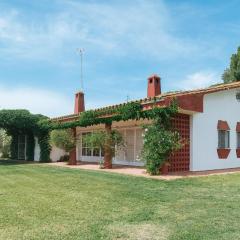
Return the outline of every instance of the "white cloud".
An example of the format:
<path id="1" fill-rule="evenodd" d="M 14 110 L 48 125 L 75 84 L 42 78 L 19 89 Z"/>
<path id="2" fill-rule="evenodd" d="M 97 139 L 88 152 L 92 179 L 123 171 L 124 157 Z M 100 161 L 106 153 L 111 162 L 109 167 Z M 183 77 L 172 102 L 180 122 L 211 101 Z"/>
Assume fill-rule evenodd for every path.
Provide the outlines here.
<path id="1" fill-rule="evenodd" d="M 42 89 L 36 89 L 27 87 L 15 88 L 10 89 L 5 87 L 0 87 L 0 109 L 26 109 L 33 113 L 38 114 L 42 114 L 51 117 L 69 114 L 73 112 L 73 102 L 63 95 L 57 93 Z"/>
<path id="2" fill-rule="evenodd" d="M 178 88 L 186 90 L 191 89 L 195 89 L 207 87 L 209 86 L 220 82 L 218 74 L 214 72 L 207 72 L 202 71 L 187 75 L 186 79 L 179 82 L 176 85 Z"/>
<path id="3" fill-rule="evenodd" d="M 41 59 L 56 60 L 58 56 L 67 51 L 73 51 L 77 47 L 84 47 L 87 51 L 91 51 L 96 54 L 127 55 L 131 54 L 141 57 L 147 57 L 151 56 L 160 59 L 175 57 L 179 55 L 183 56 L 193 54 L 193 52 L 206 52 L 206 47 L 196 42 L 189 39 L 177 37 L 174 33 L 174 25 L 172 21 L 167 8 L 162 1 L 153 2 L 147 1 L 136 1 L 132 3 L 129 2 L 127 8 L 125 3 L 114 5 L 99 3 L 91 3 L 72 1 L 64 1 L 61 10 L 51 14 L 43 14 L 41 20 L 37 19 L 29 19 L 22 17 L 23 13 L 13 10 L 7 14 L 0 14 L 0 42 L 5 43 L 4 48 L 0 48 L 1 53 L 7 56 L 24 57 Z"/>

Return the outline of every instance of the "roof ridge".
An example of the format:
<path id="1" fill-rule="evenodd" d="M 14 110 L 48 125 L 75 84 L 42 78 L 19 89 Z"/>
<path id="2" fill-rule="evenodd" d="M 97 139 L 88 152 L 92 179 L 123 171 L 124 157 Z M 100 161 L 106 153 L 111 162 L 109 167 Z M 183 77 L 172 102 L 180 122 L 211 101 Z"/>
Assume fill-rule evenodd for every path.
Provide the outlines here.
<path id="1" fill-rule="evenodd" d="M 237 86 L 239 86 L 240 88 L 240 81 L 236 81 L 236 82 L 227 83 L 223 83 L 208 87 L 204 88 L 195 89 L 191 90 L 179 91 L 173 92 L 163 93 L 152 98 L 144 98 L 121 103 L 93 109 L 89 109 L 88 111 L 99 111 L 110 108 L 116 108 L 122 105 L 129 103 L 140 102 L 141 104 L 148 103 L 152 100 L 156 98 L 159 99 L 167 97 L 175 97 L 184 95 L 195 94 L 209 93 L 218 92 L 218 91 L 231 89 Z M 69 119 L 78 117 L 81 114 L 70 114 L 68 115 L 52 118 L 50 119 L 53 120 Z"/>

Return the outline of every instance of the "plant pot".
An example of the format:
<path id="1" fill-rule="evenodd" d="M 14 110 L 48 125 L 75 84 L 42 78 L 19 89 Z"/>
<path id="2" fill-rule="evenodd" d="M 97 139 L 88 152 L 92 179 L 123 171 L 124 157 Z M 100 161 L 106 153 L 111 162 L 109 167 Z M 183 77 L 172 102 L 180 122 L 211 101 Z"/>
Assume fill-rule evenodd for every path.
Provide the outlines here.
<path id="1" fill-rule="evenodd" d="M 227 159 L 229 154 L 231 150 L 229 149 L 217 149 L 217 151 L 219 159 Z"/>

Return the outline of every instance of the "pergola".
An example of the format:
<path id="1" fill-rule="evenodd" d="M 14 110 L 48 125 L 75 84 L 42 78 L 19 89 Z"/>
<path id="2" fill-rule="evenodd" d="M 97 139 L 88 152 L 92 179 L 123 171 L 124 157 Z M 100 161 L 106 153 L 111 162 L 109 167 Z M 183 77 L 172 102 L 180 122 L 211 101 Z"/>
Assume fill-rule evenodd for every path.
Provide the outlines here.
<path id="1" fill-rule="evenodd" d="M 0 110 L 0 128 L 5 130 L 8 135 L 12 137 L 11 144 L 11 158 L 17 160 L 24 160 L 33 161 L 34 157 L 35 137 L 38 137 L 42 142 L 41 151 L 41 155 L 40 160 L 44 162 L 49 161 L 49 157 L 47 157 L 46 151 L 50 152 L 50 148 L 45 148 L 48 144 L 45 140 L 49 134 L 49 130 L 44 128 L 40 123 L 43 119 L 44 120 L 48 119 L 45 116 L 32 114 L 26 110 Z"/>

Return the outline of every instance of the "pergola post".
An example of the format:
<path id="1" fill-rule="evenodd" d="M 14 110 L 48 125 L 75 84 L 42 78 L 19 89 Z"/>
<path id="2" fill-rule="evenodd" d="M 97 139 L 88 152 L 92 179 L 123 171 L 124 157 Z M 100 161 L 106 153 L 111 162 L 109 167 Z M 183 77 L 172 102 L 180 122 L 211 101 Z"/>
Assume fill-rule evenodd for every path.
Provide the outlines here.
<path id="1" fill-rule="evenodd" d="M 69 156 L 69 165 L 77 165 L 77 155 L 76 157 L 77 153 L 76 148 L 78 146 L 74 146 L 76 147 L 70 151 Z M 74 138 L 76 139 L 76 128 L 72 128 Z"/>
<path id="2" fill-rule="evenodd" d="M 112 125 L 111 123 L 106 123 L 105 126 L 105 130 L 107 134 L 108 137 L 107 137 L 104 148 L 104 168 L 107 169 L 111 169 L 112 167 L 112 150 L 111 148 L 112 144 L 111 140 L 112 142 L 110 135 L 111 135 Z"/>

